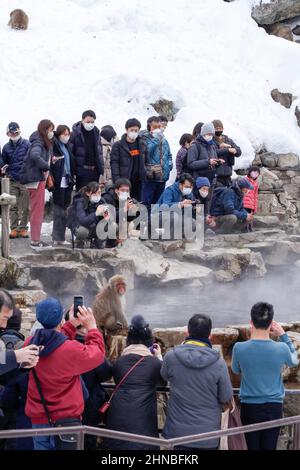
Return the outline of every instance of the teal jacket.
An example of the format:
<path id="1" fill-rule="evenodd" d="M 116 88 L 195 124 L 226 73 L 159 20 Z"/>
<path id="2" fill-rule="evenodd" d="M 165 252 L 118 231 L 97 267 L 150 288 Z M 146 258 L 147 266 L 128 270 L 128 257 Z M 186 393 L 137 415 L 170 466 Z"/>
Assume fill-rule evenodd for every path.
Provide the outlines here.
<path id="1" fill-rule="evenodd" d="M 169 178 L 170 173 L 173 167 L 172 155 L 168 141 L 164 137 L 161 139 L 153 136 L 150 131 L 146 131 L 142 133 L 142 137 L 147 146 L 148 150 L 148 163 L 154 165 L 160 164 L 161 160 L 161 151 L 162 153 L 163 180 L 165 183 Z"/>

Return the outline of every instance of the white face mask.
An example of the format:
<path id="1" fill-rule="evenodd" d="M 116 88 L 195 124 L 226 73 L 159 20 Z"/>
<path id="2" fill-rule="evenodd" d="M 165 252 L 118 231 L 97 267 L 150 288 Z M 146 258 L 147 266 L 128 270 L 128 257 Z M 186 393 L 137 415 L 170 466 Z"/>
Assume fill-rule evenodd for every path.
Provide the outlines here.
<path id="1" fill-rule="evenodd" d="M 94 129 L 95 125 L 94 123 L 85 123 L 84 121 L 83 126 L 84 127 L 86 131 L 90 131 Z"/>
<path id="2" fill-rule="evenodd" d="M 191 194 L 192 192 L 192 188 L 183 188 L 182 193 L 184 196 L 187 196 Z"/>
<path id="3" fill-rule="evenodd" d="M 207 142 L 208 142 L 212 141 L 213 137 L 214 136 L 209 135 L 205 135 L 204 138 Z"/>
<path id="4" fill-rule="evenodd" d="M 70 136 L 61 136 L 59 137 L 60 141 L 64 144 L 67 144 L 70 138 Z"/>
<path id="5" fill-rule="evenodd" d="M 19 136 L 11 137 L 10 136 L 10 140 L 14 142 L 18 142 L 20 140 L 21 136 L 22 135 L 17 135 Z"/>
<path id="6" fill-rule="evenodd" d="M 206 198 L 208 195 L 209 194 L 208 191 L 203 190 L 199 190 L 199 193 L 202 198 Z"/>
<path id="7" fill-rule="evenodd" d="M 90 202 L 92 203 L 96 203 L 100 202 L 101 196 L 97 195 L 94 195 L 90 196 Z"/>
<path id="8" fill-rule="evenodd" d="M 161 129 L 156 129 L 152 131 L 153 136 L 158 137 L 162 135 Z"/>
<path id="9" fill-rule="evenodd" d="M 118 195 L 119 199 L 123 201 L 126 201 L 129 197 L 129 192 L 119 192 Z"/>
<path id="10" fill-rule="evenodd" d="M 138 132 L 134 131 L 130 131 L 132 132 L 128 132 L 127 135 L 129 139 L 134 141 L 136 140 L 138 136 Z"/>
<path id="11" fill-rule="evenodd" d="M 47 136 L 49 140 L 52 140 L 54 136 L 54 132 L 52 131 L 51 131 L 47 133 Z"/>
<path id="12" fill-rule="evenodd" d="M 251 178 L 254 180 L 255 180 L 259 177 L 259 173 L 256 171 L 252 171 L 250 174 Z"/>

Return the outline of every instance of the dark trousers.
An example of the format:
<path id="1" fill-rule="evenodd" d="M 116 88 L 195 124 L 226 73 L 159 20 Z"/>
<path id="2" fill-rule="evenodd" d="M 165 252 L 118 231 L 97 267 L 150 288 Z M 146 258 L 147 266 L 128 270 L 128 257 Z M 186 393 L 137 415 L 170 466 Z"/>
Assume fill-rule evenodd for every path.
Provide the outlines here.
<path id="1" fill-rule="evenodd" d="M 283 407 L 281 403 L 264 403 L 262 404 L 241 404 L 241 420 L 243 425 L 248 425 L 282 418 L 283 414 Z M 278 438 L 280 431 L 280 427 L 253 432 L 245 434 L 248 450 L 276 450 Z"/>
<path id="2" fill-rule="evenodd" d="M 147 208 L 150 213 L 151 208 L 151 204 L 156 204 L 158 200 L 163 192 L 165 188 L 165 182 L 148 181 L 143 183 L 142 192 L 142 201 L 143 203 Z"/>
<path id="3" fill-rule="evenodd" d="M 135 199 L 139 202 L 141 202 L 142 184 L 142 181 L 131 181 L 132 188 L 131 189 L 130 196 L 134 199 Z"/>
<path id="4" fill-rule="evenodd" d="M 52 237 L 53 241 L 65 241 L 65 236 L 67 221 L 67 208 L 69 207 L 71 200 L 72 187 L 67 188 L 55 188 L 53 195 L 53 203 L 54 201 L 53 210 L 53 228 Z"/>
<path id="5" fill-rule="evenodd" d="M 218 448 L 217 447 L 207 448 L 195 448 L 184 446 L 177 446 L 173 449 L 175 450 L 190 451 L 188 452 L 197 451 L 206 451 L 204 450 L 213 451 L 218 450 Z"/>
<path id="6" fill-rule="evenodd" d="M 87 185 L 88 183 L 93 182 L 99 182 L 99 179 L 100 175 L 98 171 L 99 170 L 84 170 L 84 173 L 80 175 L 81 176 L 76 175 L 76 190 L 77 192 L 83 187 Z"/>

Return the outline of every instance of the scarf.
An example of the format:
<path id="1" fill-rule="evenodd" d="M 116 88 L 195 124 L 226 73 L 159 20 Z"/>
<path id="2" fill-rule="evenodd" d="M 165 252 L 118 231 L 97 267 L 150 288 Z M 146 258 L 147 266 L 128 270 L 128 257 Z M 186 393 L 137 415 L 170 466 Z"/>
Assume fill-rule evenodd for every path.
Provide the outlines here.
<path id="1" fill-rule="evenodd" d="M 64 169 L 63 176 L 68 176 L 68 178 L 71 174 L 71 171 L 70 156 L 68 149 L 64 143 L 60 142 L 59 141 L 59 145 L 63 155 L 64 155 Z"/>
<path id="2" fill-rule="evenodd" d="M 144 345 L 140 344 L 133 344 L 131 345 L 126 347 L 123 351 L 121 355 L 123 356 L 124 355 L 135 354 L 146 357 L 147 356 L 153 356 L 149 349 Z"/>
<path id="3" fill-rule="evenodd" d="M 205 345 L 203 346 L 207 346 L 211 348 L 212 348 L 212 345 L 209 339 L 207 338 L 197 338 L 190 336 L 189 336 L 185 339 L 184 344 L 193 344 L 197 345 L 198 342 L 199 343 L 204 343 L 201 345 L 202 344 L 198 344 L 200 346 Z"/>

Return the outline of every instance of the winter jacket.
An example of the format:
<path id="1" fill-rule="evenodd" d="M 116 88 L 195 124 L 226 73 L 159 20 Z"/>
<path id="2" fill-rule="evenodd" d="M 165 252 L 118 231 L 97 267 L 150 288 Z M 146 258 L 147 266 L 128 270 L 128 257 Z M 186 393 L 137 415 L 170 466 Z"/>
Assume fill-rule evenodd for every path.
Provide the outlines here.
<path id="1" fill-rule="evenodd" d="M 4 375 L 8 373 L 17 369 L 18 369 L 19 365 L 17 362 L 16 357 L 14 351 L 10 351 L 0 350 L 0 384 L 3 384 L 2 379 Z"/>
<path id="2" fill-rule="evenodd" d="M 44 349 L 40 353 L 40 360 L 35 368 L 49 411 L 51 418 L 54 422 L 60 419 L 71 418 L 77 418 L 82 415 L 84 408 L 83 390 L 80 375 L 99 366 L 105 359 L 105 348 L 102 334 L 97 329 L 93 329 L 88 332 L 84 345 L 74 340 L 76 335 L 76 328 L 68 321 L 62 328 L 61 333 L 54 330 L 41 329 L 36 331 L 35 335 L 26 342 L 33 344 L 43 345 Z M 25 410 L 27 416 L 31 418 L 32 424 L 44 424 L 48 422 L 32 372 L 30 372 L 27 400 Z"/>
<path id="3" fill-rule="evenodd" d="M 244 196 L 243 203 L 245 208 L 253 210 L 254 213 L 256 213 L 258 208 L 258 195 L 259 185 L 257 181 L 248 176 L 246 176 L 246 178 L 254 188 L 253 190 L 249 190 L 247 194 Z"/>
<path id="4" fill-rule="evenodd" d="M 232 397 L 232 388 L 226 364 L 217 351 L 207 346 L 200 346 L 192 344 L 183 344 L 172 349 L 165 355 L 161 371 L 162 377 L 170 383 L 170 395 L 167 407 L 167 412 L 163 435 L 166 439 L 221 430 L 221 416 L 222 410 L 221 405 L 229 401 Z M 184 445 L 195 448 L 213 448 L 218 446 L 218 439 L 208 440 Z"/>
<path id="5" fill-rule="evenodd" d="M 172 156 L 169 144 L 167 140 L 163 137 L 162 139 L 154 136 L 149 131 L 145 131 L 140 134 L 140 137 L 146 142 L 148 152 L 147 163 L 153 165 L 160 165 L 162 160 L 163 177 L 162 181 L 165 182 L 169 179 L 170 172 L 172 171 L 173 165 Z"/>
<path id="6" fill-rule="evenodd" d="M 85 176 L 87 170 L 83 167 L 86 165 L 86 147 L 84 137 L 82 130 L 82 126 L 81 121 L 73 125 L 72 130 L 70 141 L 70 149 L 74 156 L 75 160 L 75 170 L 77 176 Z M 96 158 L 95 162 L 96 170 L 100 176 L 104 171 L 103 151 L 102 148 L 101 138 L 99 129 L 95 126 L 93 130 L 91 131 L 94 135 L 95 149 Z"/>
<path id="7" fill-rule="evenodd" d="M 154 437 L 158 437 L 157 403 L 156 398 L 156 386 L 163 383 L 162 379 L 160 375 L 161 361 L 153 356 L 146 356 L 141 364 L 139 364 L 129 376 L 116 393 L 111 403 L 107 416 L 107 421 L 106 425 L 108 429 Z M 117 385 L 131 367 L 142 357 L 137 354 L 129 354 L 119 358 L 113 367 L 113 377 Z M 124 441 L 106 439 L 105 444 L 111 450 L 155 450 L 153 446 Z"/>
<path id="8" fill-rule="evenodd" d="M 192 193 L 188 196 L 183 196 L 182 192 L 180 190 L 179 186 L 179 182 L 175 182 L 170 186 L 166 188 L 160 197 L 157 203 L 158 206 L 164 205 L 168 205 L 170 207 L 176 204 L 177 205 L 185 199 L 195 200 L 193 193 Z"/>
<path id="9" fill-rule="evenodd" d="M 240 157 L 242 153 L 240 147 L 235 144 L 235 142 L 226 135 L 223 135 L 219 138 L 215 136 L 214 141 L 217 147 L 217 154 L 218 158 L 225 160 L 225 163 L 218 167 L 217 166 L 216 172 L 217 176 L 232 176 L 232 168 L 235 163 L 235 158 Z M 225 143 L 230 145 L 237 150 L 237 153 L 234 155 L 227 150 L 229 149 L 223 149 L 219 148 L 219 143 Z"/>
<path id="10" fill-rule="evenodd" d="M 126 134 L 124 134 L 120 140 L 113 145 L 110 158 L 111 166 L 112 178 L 114 183 L 120 178 L 126 178 L 132 181 L 133 159 L 138 157 L 139 177 L 139 181 L 144 181 L 146 176 L 145 171 L 145 164 L 147 160 L 147 147 L 145 143 L 140 136 L 138 137 L 136 143 L 137 143 L 140 154 L 135 156 L 131 156 L 129 147 L 128 146 L 126 138 Z"/>
<path id="11" fill-rule="evenodd" d="M 244 209 L 243 200 L 243 194 L 237 186 L 233 185 L 230 187 L 219 187 L 215 189 L 213 193 L 210 211 L 210 215 L 217 217 L 230 214 L 234 214 L 239 220 L 245 221 L 248 215 L 247 211 Z"/>
<path id="12" fill-rule="evenodd" d="M 20 181 L 22 184 L 33 183 L 45 180 L 45 173 L 50 169 L 49 162 L 50 164 L 51 151 L 47 149 L 39 132 L 35 131 L 30 137 L 29 141 L 30 143 L 30 147 L 24 159 L 20 173 Z"/>
<path id="13" fill-rule="evenodd" d="M 104 198 L 101 198 L 99 203 L 91 203 L 87 197 L 80 194 L 76 194 L 73 200 L 73 204 L 75 208 L 75 216 L 74 227 L 83 226 L 90 229 L 96 226 L 102 217 L 96 215 L 96 210 L 98 205 L 105 204 Z"/>
<path id="14" fill-rule="evenodd" d="M 203 177 L 207 177 L 211 183 L 215 175 L 215 171 L 210 166 L 210 159 L 217 158 L 217 149 L 214 143 L 209 143 L 199 134 L 196 140 L 188 150 L 187 159 L 187 165 L 188 171 L 195 179 L 200 176 Z"/>
<path id="15" fill-rule="evenodd" d="M 176 156 L 176 167 L 177 177 L 178 177 L 183 173 L 184 173 L 188 172 L 187 161 L 187 155 L 188 151 L 183 145 L 179 150 Z"/>
<path id="16" fill-rule="evenodd" d="M 54 163 L 52 161 L 50 167 L 50 172 L 54 179 L 55 188 L 60 188 L 61 182 L 63 176 L 64 170 L 64 159 L 60 159 Z M 70 156 L 70 172 L 71 170 L 70 179 L 70 185 L 74 185 L 75 164 L 74 157 L 71 151 L 71 145 L 68 143 L 66 146 Z M 53 156 L 63 156 L 62 151 L 60 145 L 60 141 L 54 136 L 53 143 L 53 151 L 52 149 Z"/>
<path id="17" fill-rule="evenodd" d="M 101 136 L 101 140 L 103 152 L 104 168 L 104 173 L 103 177 L 104 181 L 102 181 L 106 184 L 112 184 L 112 180 L 111 165 L 110 157 L 113 144 L 117 142 L 119 140 L 118 137 L 113 138 L 111 142 L 108 142 L 105 138 Z"/>
<path id="18" fill-rule="evenodd" d="M 7 164 L 8 166 L 6 173 L 10 178 L 16 181 L 20 181 L 20 173 L 24 159 L 28 151 L 30 144 L 28 140 L 21 138 L 15 143 L 11 140 L 4 145 L 2 152 L 1 163 L 1 167 Z"/>
<path id="19" fill-rule="evenodd" d="M 119 199 L 114 189 L 115 188 L 110 188 L 109 190 L 102 195 L 102 198 L 105 203 L 112 206 L 114 208 L 115 214 L 115 220 L 118 225 L 119 223 L 120 203 Z M 136 214 L 128 215 L 127 213 L 127 221 L 130 222 L 134 220 L 138 217 L 138 211 Z M 140 204 L 135 199 L 131 198 L 130 198 L 133 202 L 134 204 L 138 206 Z"/>

